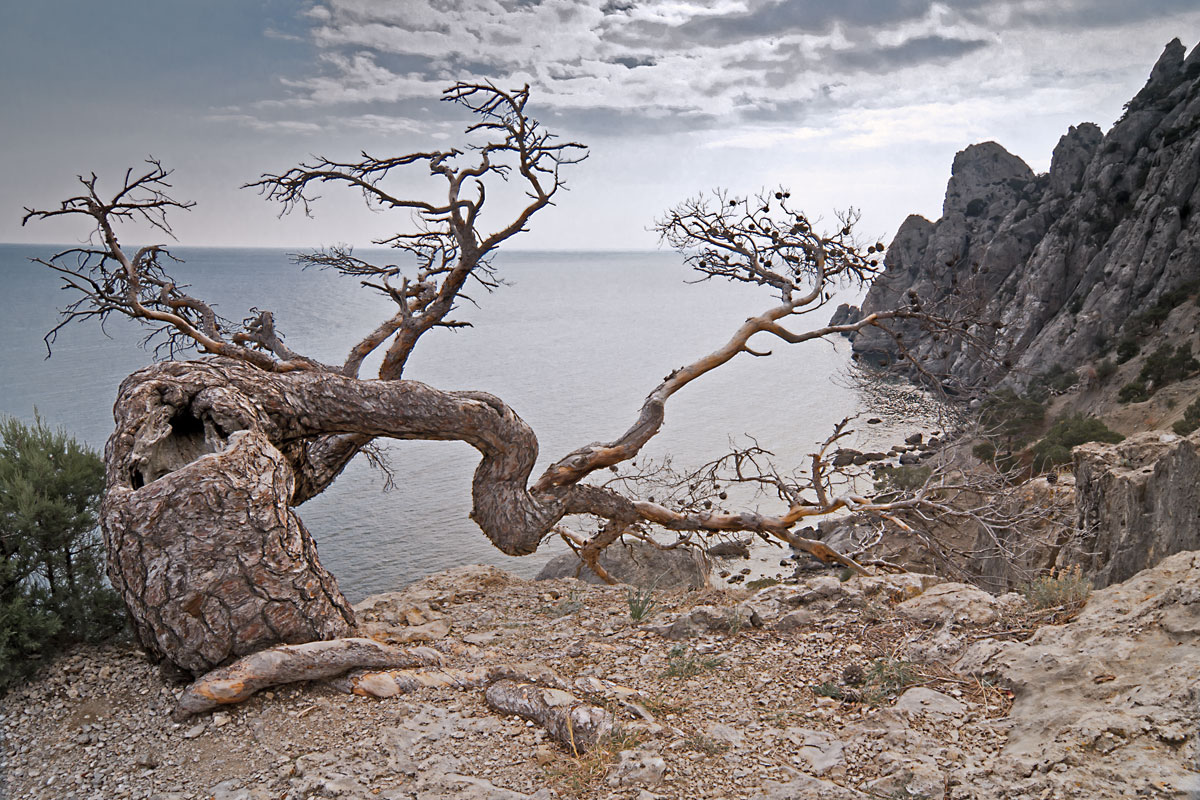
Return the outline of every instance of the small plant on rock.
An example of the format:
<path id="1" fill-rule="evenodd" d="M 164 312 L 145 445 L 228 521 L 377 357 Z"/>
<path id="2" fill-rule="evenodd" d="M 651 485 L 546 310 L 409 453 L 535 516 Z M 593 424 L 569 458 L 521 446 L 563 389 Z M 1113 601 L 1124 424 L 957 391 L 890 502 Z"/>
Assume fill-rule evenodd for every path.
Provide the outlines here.
<path id="1" fill-rule="evenodd" d="M 1040 610 L 1055 608 L 1075 609 L 1084 606 L 1092 590 L 1092 581 L 1083 575 L 1079 565 L 1063 569 L 1051 569 L 1050 573 L 1035 579 L 1021 589 L 1022 593 L 1033 608 Z"/>
<path id="2" fill-rule="evenodd" d="M 869 684 L 877 686 L 886 693 L 899 693 L 919 682 L 919 677 L 911 663 L 900 659 L 887 658 L 875 660 L 867 672 L 866 678 Z"/>
<path id="3" fill-rule="evenodd" d="M 672 647 L 668 654 L 667 661 L 667 669 L 663 672 L 664 677 L 681 678 L 688 678 L 711 671 L 720 665 L 721 661 L 719 657 L 697 654 L 686 645 L 680 644 Z"/>
<path id="4" fill-rule="evenodd" d="M 827 681 L 812 687 L 813 694 L 820 697 L 826 697 L 838 700 L 846 700 L 846 694 L 842 687 L 831 681 Z"/>
<path id="5" fill-rule="evenodd" d="M 566 598 L 562 598 L 552 605 L 542 606 L 535 610 L 535 613 L 553 618 L 563 617 L 574 613 L 582 609 L 584 606 L 581 593 L 573 589 Z"/>
<path id="6" fill-rule="evenodd" d="M 631 587 L 628 591 L 626 598 L 629 611 L 629 617 L 632 622 L 638 623 L 650 617 L 656 609 L 658 604 L 652 588 L 640 589 Z"/>

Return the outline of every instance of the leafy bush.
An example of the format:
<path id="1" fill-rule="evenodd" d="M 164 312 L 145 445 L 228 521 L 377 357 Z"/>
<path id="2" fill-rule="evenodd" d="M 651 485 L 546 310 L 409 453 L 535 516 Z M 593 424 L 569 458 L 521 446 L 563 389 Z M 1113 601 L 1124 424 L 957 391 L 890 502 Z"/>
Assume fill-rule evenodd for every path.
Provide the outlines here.
<path id="1" fill-rule="evenodd" d="M 1096 367 L 1096 376 L 1099 381 L 1105 381 L 1113 375 L 1117 369 L 1117 365 L 1110 360 L 1106 358 L 1099 363 Z"/>
<path id="2" fill-rule="evenodd" d="M 97 455 L 60 431 L 49 430 L 40 419 L 29 427 L 12 418 L 0 423 L 0 595 L 0 691 L 35 670 L 39 661 L 71 643 L 103 640 L 123 627 L 123 610 L 118 596 L 106 583 L 102 573 L 103 553 L 97 530 L 98 501 L 104 486 L 103 466 Z"/>
<path id="3" fill-rule="evenodd" d="M 1119 390 L 1118 399 L 1120 403 L 1142 402 L 1148 400 L 1150 395 L 1145 385 L 1142 381 L 1138 380 L 1126 384 Z"/>
<path id="4" fill-rule="evenodd" d="M 980 421 L 982 426 L 992 432 L 993 436 L 1004 441 L 1009 450 L 1018 448 L 1027 442 L 1042 424 L 1045 416 L 1045 407 L 1042 402 L 1028 396 L 1018 396 L 1012 390 L 1004 389 L 991 395 L 983 404 L 980 414 Z"/>
<path id="5" fill-rule="evenodd" d="M 1153 382 L 1155 389 L 1183 379 L 1200 370 L 1200 362 L 1192 356 L 1190 343 L 1183 343 L 1172 350 L 1170 344 L 1165 344 L 1156 349 L 1146 360 L 1139 375 L 1140 380 L 1147 383 Z"/>
<path id="6" fill-rule="evenodd" d="M 1058 419 L 1044 437 L 1033 447 L 1033 467 L 1039 473 L 1056 465 L 1071 462 L 1071 448 L 1086 442 L 1096 441 L 1112 443 L 1122 441 L 1124 437 L 1108 428 L 1101 420 L 1079 414 L 1074 414 Z"/>
<path id="7" fill-rule="evenodd" d="M 1124 403 L 1145 401 L 1156 391 L 1164 386 L 1184 379 L 1200 371 L 1200 361 L 1192 355 L 1190 343 L 1185 343 L 1173 348 L 1168 344 L 1163 344 L 1147 357 L 1137 379 L 1123 386 L 1118 394 L 1119 401 Z"/>
<path id="8" fill-rule="evenodd" d="M 1173 309 L 1185 302 L 1200 289 L 1200 280 L 1192 280 L 1184 283 L 1159 297 L 1155 303 L 1140 313 L 1130 316 L 1123 325 L 1125 335 L 1118 347 L 1119 362 L 1127 360 L 1137 353 L 1137 338 L 1145 336 L 1167 319 Z M 1122 355 L 1121 345 L 1125 345 L 1128 355 Z"/>
<path id="9" fill-rule="evenodd" d="M 1185 410 L 1184 417 L 1180 420 L 1174 423 L 1173 428 L 1176 433 L 1185 436 L 1200 428 L 1200 397 L 1191 403 Z"/>
<path id="10" fill-rule="evenodd" d="M 1022 588 L 1021 592 L 1026 598 L 1032 607 L 1039 610 L 1062 607 L 1069 609 L 1082 607 L 1090 595 L 1092 588 L 1091 580 L 1083 576 L 1079 567 L 1075 566 L 1062 570 L 1051 570 L 1050 574 L 1037 578 Z"/>
<path id="11" fill-rule="evenodd" d="M 1132 337 L 1124 337 L 1117 343 L 1116 352 L 1118 364 L 1124 363 L 1134 357 L 1140 351 L 1140 345 L 1136 339 Z"/>

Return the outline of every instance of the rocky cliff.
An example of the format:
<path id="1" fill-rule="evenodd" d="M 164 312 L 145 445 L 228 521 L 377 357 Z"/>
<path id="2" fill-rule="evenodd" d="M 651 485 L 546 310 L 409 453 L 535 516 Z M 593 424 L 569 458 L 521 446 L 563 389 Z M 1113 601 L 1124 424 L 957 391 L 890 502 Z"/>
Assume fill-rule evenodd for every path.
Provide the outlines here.
<path id="1" fill-rule="evenodd" d="M 1200 432 L 1184 437 L 1155 431 L 1135 435 L 1118 444 L 1087 443 L 1074 449 L 1078 538 L 1060 556 L 1059 565 L 1078 564 L 1097 586 L 1106 586 L 1128 579 L 1174 553 L 1200 549 Z"/>
<path id="2" fill-rule="evenodd" d="M 998 357 L 990 362 L 962 341 L 922 335 L 915 327 L 902 331 L 904 343 L 930 370 L 974 385 L 1004 377 L 1018 386 L 1051 364 L 1079 368 L 1096 361 L 1123 337 L 1145 337 L 1143 312 L 1200 276 L 1200 54 L 1199 46 L 1188 55 L 1178 39 L 1168 44 L 1143 89 L 1128 103 L 1126 114 L 1105 134 L 1092 122 L 1070 128 L 1055 148 L 1049 173 L 1037 176 L 1023 161 L 992 141 L 971 146 L 956 155 L 940 219 L 934 222 L 912 215 L 903 223 L 887 251 L 884 271 L 875 281 L 864 302 L 863 312 L 891 309 L 917 300 L 924 309 L 971 317 L 970 336 L 989 346 Z M 854 350 L 863 358 L 885 363 L 897 358 L 897 344 L 887 335 L 872 330 L 855 337 Z"/>

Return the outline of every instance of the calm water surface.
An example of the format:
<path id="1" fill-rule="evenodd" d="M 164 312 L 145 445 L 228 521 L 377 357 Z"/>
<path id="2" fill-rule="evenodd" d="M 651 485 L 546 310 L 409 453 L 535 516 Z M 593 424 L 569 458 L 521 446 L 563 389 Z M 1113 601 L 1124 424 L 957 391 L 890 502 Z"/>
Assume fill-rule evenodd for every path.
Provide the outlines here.
<path id="1" fill-rule="evenodd" d="M 744 318 L 770 306 L 770 297 L 753 287 L 715 283 L 685 284 L 689 276 L 675 253 L 508 253 L 498 256 L 499 275 L 508 283 L 490 295 L 479 288 L 454 316 L 475 326 L 459 331 L 436 330 L 422 340 L 405 375 L 444 389 L 469 389 L 493 392 L 517 410 L 539 435 L 542 467 L 582 444 L 616 438 L 633 421 L 645 395 L 670 371 L 720 346 Z M 440 442 L 389 442 L 386 449 L 395 470 L 397 489 L 384 493 L 382 477 L 358 459 L 328 492 L 302 506 L 299 512 L 317 539 L 322 558 L 353 602 L 372 592 L 394 589 L 432 572 L 467 563 L 492 563 L 528 576 L 562 548 L 552 541 L 534 556 L 512 559 L 495 550 L 469 519 L 469 486 L 478 454 L 466 444 Z M 61 331 L 50 359 L 41 338 L 56 322 L 56 310 L 70 300 L 50 271 L 27 260 L 54 251 L 53 247 L 0 244 L 0 413 L 31 420 L 34 411 L 100 450 L 112 429 L 111 408 L 120 380 L 152 359 L 139 345 L 143 332 L 128 320 L 113 318 L 103 332 L 97 324 L 76 324 Z M 677 465 L 700 464 L 725 451 L 731 436 L 751 435 L 778 454 L 781 464 L 798 465 L 841 417 L 858 412 L 865 401 L 838 376 L 848 363 L 849 345 L 840 339 L 791 347 L 775 340 L 755 341 L 756 348 L 775 350 L 770 358 L 741 357 L 696 381 L 669 402 L 665 428 L 645 451 L 652 456 L 672 455 Z M 334 273 L 299 270 L 281 249 L 177 249 L 183 261 L 172 273 L 231 319 L 242 319 L 251 307 L 271 309 L 291 348 L 326 362 L 341 363 L 349 347 L 390 313 L 391 302 Z M 832 308 L 815 311 L 813 324 L 824 324 Z M 872 428 L 876 439 L 891 432 Z"/>

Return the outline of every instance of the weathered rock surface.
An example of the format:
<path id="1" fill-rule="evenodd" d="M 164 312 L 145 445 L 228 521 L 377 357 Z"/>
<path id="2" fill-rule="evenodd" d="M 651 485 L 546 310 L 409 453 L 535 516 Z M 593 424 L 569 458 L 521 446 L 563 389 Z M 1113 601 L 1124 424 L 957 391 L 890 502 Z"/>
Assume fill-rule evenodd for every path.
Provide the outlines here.
<path id="1" fill-rule="evenodd" d="M 1197 753 L 1200 586 L 1200 553 L 1170 557 L 1154 571 L 1098 593 L 1076 622 L 1041 632 L 1025 643 L 997 640 L 1038 626 L 1038 617 L 1001 599 L 1002 616 L 988 626 L 968 625 L 953 614 L 936 628 L 906 618 L 897 607 L 945 585 L 932 575 L 892 575 L 839 581 L 827 576 L 746 593 L 656 592 L 664 621 L 697 615 L 725 620 L 738 604 L 777 622 L 800 610 L 813 614 L 793 627 L 711 626 L 682 649 L 629 618 L 626 587 L 591 586 L 572 581 L 526 581 L 488 567 L 456 569 L 358 605 L 357 617 L 384 632 L 428 624 L 432 616 L 453 621 L 448 634 L 427 646 L 445 657 L 444 675 L 531 663 L 563 676 L 572 694 L 607 709 L 626 735 L 581 759 L 544 728 L 517 715 L 496 713 L 482 690 L 437 681 L 382 699 L 343 694 L 324 684 L 278 686 L 237 705 L 172 726 L 167 716 L 179 693 L 131 646 L 82 649 L 49 666 L 41 677 L 0 697 L 0 751 L 6 800 L 70 797 L 256 800 L 336 797 L 366 800 L 552 800 L 646 800 L 925 797 L 973 800 L 1061 797 L 1183 797 Z M 991 676 L 991 682 L 958 678 L 941 658 L 970 646 L 960 669 Z M 902 654 L 921 650 L 923 664 L 904 664 Z M 1011 717 L 1002 685 L 1017 692 Z"/>
<path id="2" fill-rule="evenodd" d="M 929 624 L 943 624 L 952 623 L 983 625 L 993 622 L 1000 616 L 1000 605 L 995 597 L 973 586 L 959 583 L 944 583 L 932 587 L 918 596 L 899 604 L 898 610 L 901 614 L 913 620 Z"/>
<path id="3" fill-rule="evenodd" d="M 1200 726 L 1200 693 L 1195 676 L 1200 675 L 1200 552 L 1179 553 L 1127 581 L 1094 593 L 1079 617 L 1067 625 L 1042 627 L 1028 642 L 984 640 L 971 647 L 956 666 L 960 672 L 1002 680 L 1015 692 L 1007 744 L 987 774 L 975 776 L 977 796 L 1000 798 L 1055 796 L 1072 797 L 1193 797 L 1200 788 L 1197 731 Z"/>
<path id="4" fill-rule="evenodd" d="M 962 341 L 935 340 L 914 326 L 904 328 L 904 342 L 929 371 L 973 384 L 1005 375 L 1017 385 L 1054 364 L 1077 368 L 1094 361 L 1101 350 L 1130 333 L 1131 319 L 1186 282 L 1200 277 L 1200 122 L 1200 48 L 1187 55 L 1177 39 L 1166 48 L 1141 92 L 1128 104 L 1128 113 L 1105 134 L 1091 122 L 1072 127 L 1055 148 L 1049 174 L 1037 175 L 994 141 L 972 146 L 956 155 L 941 218 L 934 223 L 914 215 L 905 220 L 887 251 L 885 267 L 863 302 L 863 314 L 909 305 L 913 295 L 924 310 L 972 317 L 971 335 L 998 350 L 999 361 L 984 360 Z M 857 354 L 873 362 L 891 362 L 898 354 L 891 338 L 871 328 L 853 338 Z"/>
<path id="5" fill-rule="evenodd" d="M 1078 565 L 1099 588 L 1131 577 L 1139 571 L 1156 564 L 1169 555 L 1188 550 L 1200 550 L 1200 431 L 1186 438 L 1167 433 L 1149 432 L 1132 436 L 1117 444 L 1088 443 L 1075 449 L 1077 527 L 1081 534 L 1058 559 L 1061 565 Z"/>
<path id="6" fill-rule="evenodd" d="M 639 587 L 667 590 L 681 589 L 698 589 L 707 585 L 710 566 L 702 555 L 690 550 L 660 550 L 643 542 L 631 541 L 613 545 L 605 549 L 599 557 L 600 566 L 620 582 Z M 604 584 L 604 580 L 597 575 L 573 553 L 565 553 L 549 561 L 537 576 L 537 580 L 576 578 L 590 584 Z"/>

